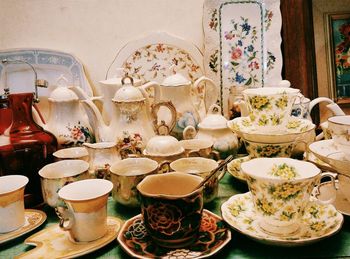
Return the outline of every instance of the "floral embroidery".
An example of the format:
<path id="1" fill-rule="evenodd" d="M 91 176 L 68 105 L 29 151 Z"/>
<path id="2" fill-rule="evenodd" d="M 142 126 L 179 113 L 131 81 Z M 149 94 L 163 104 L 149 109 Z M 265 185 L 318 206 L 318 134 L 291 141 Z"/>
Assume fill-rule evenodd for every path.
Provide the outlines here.
<path id="1" fill-rule="evenodd" d="M 213 29 L 211 30 L 217 31 L 218 21 L 217 13 L 217 9 L 214 9 L 212 12 L 211 17 L 209 23 L 209 28 Z"/>
<path id="2" fill-rule="evenodd" d="M 211 70 L 215 73 L 219 72 L 218 71 L 218 50 L 214 50 L 216 51 L 212 54 L 210 56 L 209 66 Z"/>

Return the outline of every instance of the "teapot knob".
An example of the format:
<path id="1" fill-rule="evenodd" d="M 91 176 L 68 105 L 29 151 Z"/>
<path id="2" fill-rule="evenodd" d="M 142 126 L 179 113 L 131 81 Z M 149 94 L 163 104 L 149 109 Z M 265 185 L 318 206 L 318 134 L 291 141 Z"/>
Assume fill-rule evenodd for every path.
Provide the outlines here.
<path id="1" fill-rule="evenodd" d="M 213 104 L 209 107 L 208 112 L 210 114 L 221 114 L 221 107 L 216 104 Z"/>
<path id="2" fill-rule="evenodd" d="M 131 85 L 134 86 L 134 82 L 133 78 L 128 75 L 128 73 L 126 73 L 126 74 L 121 80 L 122 85 L 123 85 L 127 84 L 125 82 L 126 79 L 129 79 Z"/>

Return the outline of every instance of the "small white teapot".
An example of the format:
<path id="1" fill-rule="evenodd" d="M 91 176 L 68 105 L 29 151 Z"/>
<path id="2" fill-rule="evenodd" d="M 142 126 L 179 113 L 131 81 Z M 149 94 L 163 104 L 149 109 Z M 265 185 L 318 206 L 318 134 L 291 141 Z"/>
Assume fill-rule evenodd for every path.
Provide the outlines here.
<path id="1" fill-rule="evenodd" d="M 227 126 L 227 119 L 221 115 L 221 109 L 218 105 L 214 104 L 209 109 L 206 117 L 198 125 L 198 133 L 194 126 L 187 126 L 183 132 L 183 138 L 186 139 L 196 138 L 197 139 L 208 139 L 212 141 L 214 150 L 218 151 L 221 159 L 225 158 L 229 155 L 237 153 L 238 145 L 238 140 L 237 135 L 232 132 Z"/>

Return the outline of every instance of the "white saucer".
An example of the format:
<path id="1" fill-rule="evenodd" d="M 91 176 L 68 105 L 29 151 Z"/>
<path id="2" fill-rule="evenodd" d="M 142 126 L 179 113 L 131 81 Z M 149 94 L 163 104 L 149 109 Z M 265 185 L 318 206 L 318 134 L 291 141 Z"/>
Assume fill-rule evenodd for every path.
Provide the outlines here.
<path id="1" fill-rule="evenodd" d="M 346 174 L 349 175 L 350 161 L 346 160 L 343 153 L 336 148 L 332 139 L 328 139 L 330 140 L 323 140 L 311 143 L 308 147 L 309 150 L 318 158 L 322 161 L 328 164 L 340 173 Z"/>
<path id="2" fill-rule="evenodd" d="M 305 211 L 302 220 L 300 231 L 294 234 L 284 237 L 271 235 L 261 230 L 258 224 L 250 191 L 246 193 L 234 195 L 229 200 L 222 204 L 221 211 L 223 218 L 232 228 L 245 235 L 259 242 L 272 245 L 281 246 L 297 246 L 304 245 L 319 241 L 336 233 L 340 230 L 344 219 L 341 213 L 336 210 L 333 205 L 321 205 L 315 202 L 311 201 Z"/>
<path id="3" fill-rule="evenodd" d="M 311 132 L 315 129 L 315 125 L 310 121 L 305 119 L 295 118 L 291 118 L 285 127 L 285 128 L 278 132 L 270 133 L 265 133 L 261 132 L 254 127 L 251 122 L 249 117 L 237 117 L 232 120 L 227 122 L 227 126 L 240 137 L 246 140 L 251 141 L 262 143 L 279 143 L 292 142 L 303 135 Z"/>
<path id="4" fill-rule="evenodd" d="M 248 161 L 251 159 L 250 156 L 243 156 L 245 157 L 240 157 L 233 160 L 229 163 L 227 165 L 227 170 L 232 176 L 241 181 L 246 183 L 246 179 L 245 175 L 241 170 L 241 163 Z"/>

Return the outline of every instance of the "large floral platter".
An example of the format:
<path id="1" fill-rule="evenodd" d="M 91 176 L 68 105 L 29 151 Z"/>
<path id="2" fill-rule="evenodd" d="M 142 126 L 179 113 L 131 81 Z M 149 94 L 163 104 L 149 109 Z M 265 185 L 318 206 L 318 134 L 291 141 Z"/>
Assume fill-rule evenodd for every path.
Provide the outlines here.
<path id="1" fill-rule="evenodd" d="M 281 80 L 282 56 L 280 47 L 281 41 L 280 31 L 281 25 L 281 18 L 279 6 L 279 0 L 248 0 L 244 1 L 234 0 L 205 0 L 204 5 L 203 24 L 205 36 L 204 67 L 207 76 L 213 79 L 220 88 L 220 94 L 218 102 L 223 109 L 224 115 L 231 118 L 233 111 L 233 104 L 234 96 L 239 95 L 244 88 L 271 86 L 278 84 Z"/>

